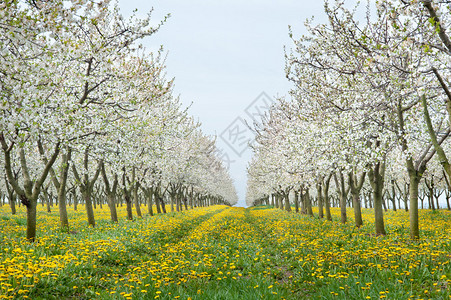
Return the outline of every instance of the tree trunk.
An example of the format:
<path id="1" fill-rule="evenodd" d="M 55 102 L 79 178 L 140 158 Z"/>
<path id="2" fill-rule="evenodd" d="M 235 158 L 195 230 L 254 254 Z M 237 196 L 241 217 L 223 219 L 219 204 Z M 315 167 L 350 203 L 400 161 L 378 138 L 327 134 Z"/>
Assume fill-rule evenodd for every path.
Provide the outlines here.
<path id="1" fill-rule="evenodd" d="M 125 191 L 125 187 L 124 189 L 124 195 L 126 204 L 127 218 L 129 220 L 133 220 L 132 206 L 132 202 L 130 193 L 129 191 Z"/>
<path id="2" fill-rule="evenodd" d="M 43 201 L 45 201 L 46 205 L 47 212 L 50 213 L 51 213 L 50 201 L 48 193 L 48 187 L 43 190 Z"/>
<path id="3" fill-rule="evenodd" d="M 436 209 L 439 210 L 440 208 L 439 199 L 440 195 L 439 195 L 435 197 L 436 204 Z M 435 194 L 433 195 L 435 196 Z"/>
<path id="4" fill-rule="evenodd" d="M 356 227 L 361 227 L 363 224 L 362 216 L 361 211 L 360 197 L 358 193 L 357 194 L 353 194 L 352 197 L 354 209 L 355 223 Z"/>
<path id="5" fill-rule="evenodd" d="M 324 217 L 323 206 L 322 187 L 322 182 L 320 182 L 317 185 L 318 204 L 319 214 L 319 218 L 322 219 Z M 320 180 L 322 181 L 322 179 Z"/>
<path id="6" fill-rule="evenodd" d="M 299 192 L 297 191 L 295 191 L 295 196 L 294 200 L 295 204 L 295 212 L 298 213 L 299 213 Z"/>
<path id="7" fill-rule="evenodd" d="M 291 207 L 289 199 L 289 191 L 283 194 L 283 195 L 285 202 L 285 209 L 287 212 L 291 212 Z"/>
<path id="8" fill-rule="evenodd" d="M 431 189 L 430 194 L 431 192 L 429 199 L 430 204 L 429 205 L 432 210 L 435 210 L 435 206 L 434 201 L 433 191 Z"/>
<path id="9" fill-rule="evenodd" d="M 162 209 L 163 213 L 167 214 L 165 213 L 167 213 L 165 203 L 163 197 L 159 197 L 159 199 Z"/>
<path id="10" fill-rule="evenodd" d="M 169 198 L 170 196 L 170 202 L 171 212 L 174 212 L 174 199 L 172 195 L 170 193 Z"/>
<path id="11" fill-rule="evenodd" d="M 180 198 L 178 194 L 179 193 L 175 193 L 171 195 L 172 200 L 173 199 L 175 198 L 175 203 L 177 213 L 178 212 L 180 212 L 180 208 L 181 204 Z"/>
<path id="12" fill-rule="evenodd" d="M 345 180 L 342 171 L 340 171 L 338 175 L 339 175 L 338 179 L 336 175 L 334 175 L 334 179 L 337 187 L 339 191 L 339 202 L 341 219 L 341 223 L 345 224 L 347 221 L 346 202 L 349 189 L 346 189 L 345 184 Z"/>
<path id="13" fill-rule="evenodd" d="M 74 211 L 77 211 L 78 209 L 78 198 L 75 191 L 72 192 L 72 193 L 74 201 Z"/>
<path id="14" fill-rule="evenodd" d="M 383 209 L 382 205 L 383 201 L 383 191 L 384 181 L 385 167 L 385 163 L 378 162 L 369 172 L 370 183 L 373 191 L 373 199 L 375 218 L 375 226 L 377 235 L 386 235 L 383 216 Z"/>
<path id="15" fill-rule="evenodd" d="M 450 199 L 450 197 L 446 197 L 447 207 L 448 210 L 451 210 Z"/>
<path id="16" fill-rule="evenodd" d="M 386 197 L 382 196 L 382 202 L 384 211 L 387 212 L 388 210 L 386 203 Z"/>
<path id="17" fill-rule="evenodd" d="M 309 190 L 307 188 L 306 190 L 305 197 L 305 201 L 304 199 L 306 206 L 307 214 L 311 216 L 313 216 L 312 206 L 311 199 L 309 194 Z"/>
<path id="18" fill-rule="evenodd" d="M 156 190 L 154 194 L 155 198 L 155 201 L 156 205 L 157 213 L 160 214 L 162 213 L 160 205 L 159 197 L 160 196 L 155 193 L 157 193 Z"/>
<path id="19" fill-rule="evenodd" d="M 112 193 L 107 193 L 107 198 L 108 204 L 110 211 L 111 222 L 117 223 L 118 221 L 118 219 L 116 207 L 116 193 L 114 192 L 110 192 Z"/>
<path id="20" fill-rule="evenodd" d="M 394 180 L 392 180 L 392 192 L 391 199 L 393 207 L 393 211 L 394 211 L 398 210 L 396 208 L 396 193 L 395 189 Z"/>
<path id="21" fill-rule="evenodd" d="M 434 210 L 435 210 L 434 199 L 434 185 L 433 180 L 432 178 L 430 184 L 426 178 L 424 180 L 427 188 L 427 192 L 428 208 Z"/>
<path id="22" fill-rule="evenodd" d="M 406 184 L 405 188 L 404 199 L 403 197 L 405 208 L 406 213 L 408 211 L 409 211 L 408 203 L 409 201 L 409 197 L 410 185 L 408 185 Z"/>
<path id="23" fill-rule="evenodd" d="M 37 221 L 36 223 L 37 217 L 36 219 L 37 214 L 36 209 L 37 205 L 37 201 L 36 200 L 28 199 L 24 200 L 28 202 L 28 205 L 26 205 L 27 211 L 27 227 L 26 236 L 27 240 L 32 241 L 34 241 L 36 236 L 36 229 Z"/>
<path id="24" fill-rule="evenodd" d="M 421 209 L 424 209 L 424 196 L 423 198 L 424 193 L 421 193 L 421 196 L 419 192 L 419 195 L 418 195 L 420 199 L 421 203 Z M 410 195 L 409 196 L 410 198 Z"/>
<path id="25" fill-rule="evenodd" d="M 419 239 L 419 229 L 418 206 L 418 197 L 419 183 L 422 177 L 415 171 L 411 171 L 409 174 L 410 183 L 409 190 L 409 196 L 410 208 L 409 212 L 410 224 L 410 235 L 411 239 Z"/>
<path id="26" fill-rule="evenodd" d="M 60 223 L 61 228 L 69 228 L 68 216 L 67 212 L 66 193 L 66 189 L 69 167 L 69 163 L 71 156 L 71 149 L 67 149 L 67 153 L 63 153 L 62 156 L 61 174 L 59 184 L 57 188 L 58 206 L 59 213 Z"/>
<path id="27" fill-rule="evenodd" d="M 87 214 L 88 221 L 88 225 L 95 227 L 95 223 L 94 212 L 92 203 L 91 192 L 89 189 L 86 189 L 82 191 L 82 195 L 85 202 L 85 206 Z"/>
<path id="28" fill-rule="evenodd" d="M 154 215 L 153 210 L 153 193 L 150 189 L 146 194 L 147 195 L 147 199 L 148 213 L 151 217 L 152 216 Z"/>
<path id="29" fill-rule="evenodd" d="M 11 210 L 12 215 L 15 215 L 16 213 L 16 203 L 17 195 L 12 187 L 11 188 L 5 178 L 5 182 L 7 190 L 8 196 L 8 200 Z"/>
<path id="30" fill-rule="evenodd" d="M 299 197 L 300 203 L 300 210 L 301 214 L 307 214 L 306 205 L 304 190 L 305 189 L 301 188 Z"/>
<path id="31" fill-rule="evenodd" d="M 93 195 L 91 192 L 91 201 L 93 206 L 93 210 L 94 209 L 98 208 L 96 206 L 97 201 L 96 200 L 96 195 Z"/>
<path id="32" fill-rule="evenodd" d="M 332 174 L 330 174 L 327 178 L 324 183 L 323 194 L 324 192 L 323 199 L 323 200 L 325 204 L 326 219 L 329 221 L 333 221 L 332 220 L 330 209 L 330 204 L 329 191 L 330 181 L 332 177 Z"/>
<path id="33" fill-rule="evenodd" d="M 136 212 L 138 217 L 141 218 L 142 218 L 142 214 L 141 212 L 139 200 L 138 193 L 138 184 L 135 182 L 133 185 L 133 196 Z"/>
<path id="34" fill-rule="evenodd" d="M 14 194 L 7 200 L 10 202 L 11 213 L 12 215 L 16 215 L 16 202 L 17 196 L 18 195 Z"/>
<path id="35" fill-rule="evenodd" d="M 188 210 L 188 206 L 187 201 L 188 203 L 186 196 L 184 196 L 183 200 L 185 208 L 185 210 Z"/>
<path id="36" fill-rule="evenodd" d="M 361 208 L 360 193 L 363 186 L 366 175 L 365 171 L 361 174 L 359 180 L 356 176 L 355 171 L 354 171 L 350 173 L 349 174 L 349 184 L 352 197 L 353 208 L 356 227 L 361 227 L 363 224 L 362 216 L 361 212 Z"/>
<path id="37" fill-rule="evenodd" d="M 451 210 L 450 200 L 451 196 L 451 195 L 448 190 L 446 191 L 445 192 L 445 196 L 447 204 L 447 209 L 450 210 Z"/>

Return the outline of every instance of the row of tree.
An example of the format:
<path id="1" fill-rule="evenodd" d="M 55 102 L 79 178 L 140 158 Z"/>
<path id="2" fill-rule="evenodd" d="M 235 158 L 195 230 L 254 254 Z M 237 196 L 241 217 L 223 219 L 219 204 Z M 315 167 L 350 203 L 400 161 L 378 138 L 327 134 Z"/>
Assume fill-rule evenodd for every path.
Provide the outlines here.
<path id="1" fill-rule="evenodd" d="M 295 47 L 286 54 L 286 76 L 293 84 L 290 100 L 281 99 L 272 108 L 262 124 L 256 128 L 258 134 L 253 158 L 248 167 L 247 203 L 251 205 L 272 196 L 288 199 L 288 193 L 293 189 L 311 207 L 311 195 L 315 194 L 320 211 L 319 216 L 323 218 L 323 205 L 329 219 L 330 193 L 338 194 L 342 223 L 347 221 L 346 210 L 347 200 L 351 198 L 357 227 L 361 225 L 361 198 L 364 190 L 370 190 L 375 216 L 376 234 L 385 234 L 383 214 L 384 195 L 389 194 L 391 199 L 404 198 L 410 213 L 410 234 L 412 239 L 419 239 L 418 201 L 421 188 L 431 195 L 437 190 L 450 190 L 451 168 L 449 162 L 450 144 L 451 94 L 449 90 L 451 75 L 451 43 L 448 31 L 451 21 L 451 9 L 447 1 L 423 1 L 400 0 L 370 2 L 364 7 L 358 5 L 349 9 L 343 1 L 325 2 L 326 23 L 314 25 L 311 20 L 305 23 L 308 34 L 297 39 L 290 33 Z"/>
<path id="2" fill-rule="evenodd" d="M 7 195 L 8 201 L 13 208 L 16 198 L 27 208 L 27 238 L 33 241 L 36 235 L 36 208 L 39 200 L 46 202 L 49 192 L 56 196 L 62 227 L 69 227 L 66 198 L 69 192 L 78 190 L 79 200 L 85 205 L 89 225 L 95 226 L 93 195 L 104 195 L 110 208 L 112 221 L 117 221 L 116 202 L 125 201 L 130 220 L 133 200 L 139 217 L 139 199 L 147 199 L 150 208 L 154 202 L 159 210 L 165 211 L 165 199 L 176 202 L 178 208 L 189 199 L 193 206 L 214 203 L 235 204 L 237 199 L 232 180 L 217 154 L 214 138 L 203 134 L 198 123 L 182 108 L 178 98 L 173 96 L 173 80 L 166 80 L 162 50 L 152 53 L 144 49 L 140 41 L 157 31 L 166 19 L 156 24 L 152 22 L 150 12 L 146 18 L 137 18 L 135 14 L 126 20 L 120 13 L 117 5 L 110 1 L 73 0 L 63 1 L 12 0 L 0 2 L 0 143 L 3 154 L 0 163 L 5 171 L 0 190 Z"/>
<path id="3" fill-rule="evenodd" d="M 319 194 L 317 189 L 310 192 L 307 187 L 304 191 L 303 187 L 284 190 L 278 193 L 266 194 L 259 198 L 252 200 L 249 205 L 270 205 L 290 212 L 294 209 L 297 212 L 313 215 L 312 206 L 318 206 L 319 210 L 318 214 L 322 219 L 325 215 L 328 220 L 333 220 L 330 211 L 330 207 L 340 207 L 340 195 L 335 187 L 333 182 L 329 182 L 328 193 L 327 192 L 328 205 L 325 206 L 324 198 L 323 194 Z M 435 186 L 434 180 L 428 184 L 426 177 L 420 186 L 419 195 L 420 204 L 421 209 L 428 209 L 435 210 L 445 208 L 451 211 L 451 190 L 441 185 Z M 402 190 L 396 181 L 393 181 L 384 187 L 382 202 L 382 207 L 385 212 L 391 209 L 395 211 L 400 209 L 409 210 L 409 196 L 408 183 L 405 183 Z M 374 205 L 372 191 L 369 185 L 364 183 L 360 195 L 360 203 L 362 207 L 371 209 Z M 346 207 L 353 207 L 353 199 L 348 191 L 346 201 Z"/>

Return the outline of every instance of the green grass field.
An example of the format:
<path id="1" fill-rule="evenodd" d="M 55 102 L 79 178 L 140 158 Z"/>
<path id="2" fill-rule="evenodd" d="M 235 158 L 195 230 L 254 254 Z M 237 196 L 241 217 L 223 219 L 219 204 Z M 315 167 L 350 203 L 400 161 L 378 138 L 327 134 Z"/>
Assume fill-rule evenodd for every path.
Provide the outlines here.
<path id="1" fill-rule="evenodd" d="M 401 211 L 395 212 L 389 211 L 385 215 L 388 236 L 373 236 L 372 210 L 364 210 L 364 225 L 361 229 L 354 228 L 352 216 L 346 226 L 338 223 L 338 209 L 333 209 L 335 221 L 331 222 L 266 207 L 257 207 L 248 209 L 214 206 L 129 221 L 125 220 L 125 209 L 119 209 L 120 220 L 118 224 L 111 224 L 107 207 L 96 210 L 97 228 L 87 228 L 84 211 L 70 211 L 70 233 L 59 230 L 57 208 L 51 213 L 39 212 L 37 241 L 32 245 L 24 240 L 25 214 L 21 209 L 16 216 L 11 216 L 7 207 L 0 207 L 0 299 L 247 299 L 451 299 L 451 213 L 447 211 L 420 211 L 421 241 L 411 241 L 408 237 L 408 213 Z"/>

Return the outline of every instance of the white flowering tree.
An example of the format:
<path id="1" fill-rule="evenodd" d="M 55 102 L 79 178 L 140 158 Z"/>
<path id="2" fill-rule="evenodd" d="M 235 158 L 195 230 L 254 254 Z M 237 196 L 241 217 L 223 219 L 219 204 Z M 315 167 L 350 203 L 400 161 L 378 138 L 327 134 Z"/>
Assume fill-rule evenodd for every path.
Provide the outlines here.
<path id="1" fill-rule="evenodd" d="M 286 73 L 288 78 L 294 85 L 291 105 L 282 105 L 280 109 L 286 111 L 285 116 L 293 115 L 298 117 L 275 120 L 288 131 L 292 128 L 291 134 L 285 133 L 271 144 L 262 140 L 255 159 L 261 160 L 268 146 L 275 155 L 269 166 L 285 168 L 275 157 L 282 152 L 288 155 L 292 165 L 300 166 L 298 174 L 309 174 L 301 177 L 301 182 L 308 182 L 312 178 L 321 184 L 333 172 L 335 188 L 340 197 L 341 221 L 346 223 L 346 202 L 349 191 L 352 196 L 357 227 L 362 224 L 360 213 L 360 194 L 367 178 L 373 192 L 376 234 L 385 234 L 383 219 L 383 198 L 386 187 L 386 168 L 390 166 L 390 182 L 396 178 L 405 179 L 407 174 L 408 182 L 399 183 L 404 187 L 409 186 L 410 220 L 410 232 L 413 239 L 418 238 L 418 187 L 429 162 L 437 152 L 439 160 L 448 176 L 449 163 L 443 143 L 449 137 L 449 93 L 446 82 L 449 77 L 449 40 L 446 26 L 449 22 L 449 7 L 440 2 L 426 1 L 377 2 L 373 5 L 368 5 L 366 17 L 358 18 L 355 13 L 360 9 L 348 9 L 342 1 L 337 1 L 332 5 L 326 2 L 325 9 L 328 20 L 326 24 L 313 25 L 311 21 L 305 22 L 309 34 L 298 39 L 293 38 L 294 48 L 286 57 L 287 64 Z M 260 163 L 254 161 L 249 173 L 253 178 Z M 399 158 L 403 163 L 404 175 L 399 176 Z M 266 130 L 272 131 L 278 127 L 268 122 Z M 292 136 L 292 141 L 287 148 L 286 136 Z M 318 197 L 318 206 L 322 206 L 322 197 Z M 393 196 L 395 183 L 391 184 Z"/>
<path id="2" fill-rule="evenodd" d="M 140 19 L 133 16 L 128 19 L 122 17 L 116 4 L 111 1 L 17 1 L 0 2 L 0 106 L 0 142 L 3 154 L 2 162 L 5 172 L 10 204 L 15 194 L 27 208 L 27 238 L 33 241 L 36 235 L 36 206 L 42 190 L 51 191 L 53 186 L 57 194 L 61 226 L 69 227 L 66 206 L 67 185 L 78 188 L 86 208 L 88 224 L 95 227 L 93 196 L 105 192 L 113 221 L 117 221 L 115 205 L 121 190 L 127 204 L 128 218 L 132 218 L 132 200 L 140 217 L 139 187 L 149 195 L 150 189 L 162 199 L 161 185 L 186 184 L 190 173 L 189 153 L 197 153 L 196 132 L 198 125 L 194 124 L 172 94 L 172 81 L 164 78 L 164 62 L 160 53 L 149 54 L 139 43 L 141 39 L 155 33 L 164 21 L 155 26 L 151 25 L 150 16 Z M 234 203 L 236 196 L 211 188 L 205 191 L 216 197 L 220 195 L 225 202 Z M 165 170 L 166 162 L 179 169 Z M 229 181 L 222 182 L 230 190 Z"/>

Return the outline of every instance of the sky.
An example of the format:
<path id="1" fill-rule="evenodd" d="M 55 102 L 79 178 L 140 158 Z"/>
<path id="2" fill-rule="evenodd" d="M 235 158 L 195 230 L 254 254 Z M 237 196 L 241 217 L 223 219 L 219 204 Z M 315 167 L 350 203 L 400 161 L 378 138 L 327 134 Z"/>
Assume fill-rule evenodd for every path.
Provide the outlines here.
<path id="1" fill-rule="evenodd" d="M 289 50 L 293 45 L 288 35 L 288 28 L 290 24 L 296 37 L 305 34 L 304 21 L 314 15 L 317 22 L 324 17 L 322 1 L 288 0 L 271 1 L 267 0 L 228 1 L 200 0 L 158 0 L 154 1 L 134 0 L 119 0 L 119 5 L 124 16 L 129 16 L 134 9 L 138 9 L 138 15 L 144 15 L 153 8 L 152 18 L 156 23 L 163 19 L 165 15 L 171 14 L 167 21 L 156 34 L 144 40 L 143 44 L 150 51 L 154 51 L 162 46 L 167 54 L 167 78 L 175 78 L 175 95 L 179 95 L 184 106 L 190 106 L 189 113 L 202 123 L 202 129 L 205 134 L 217 136 L 218 155 L 223 159 L 235 183 L 239 199 L 238 206 L 245 206 L 246 177 L 246 166 L 252 155 L 252 150 L 247 147 L 247 141 L 252 139 L 253 134 L 245 124 L 249 124 L 261 114 L 268 105 L 278 97 L 287 96 L 291 86 L 285 76 L 284 46 Z"/>

